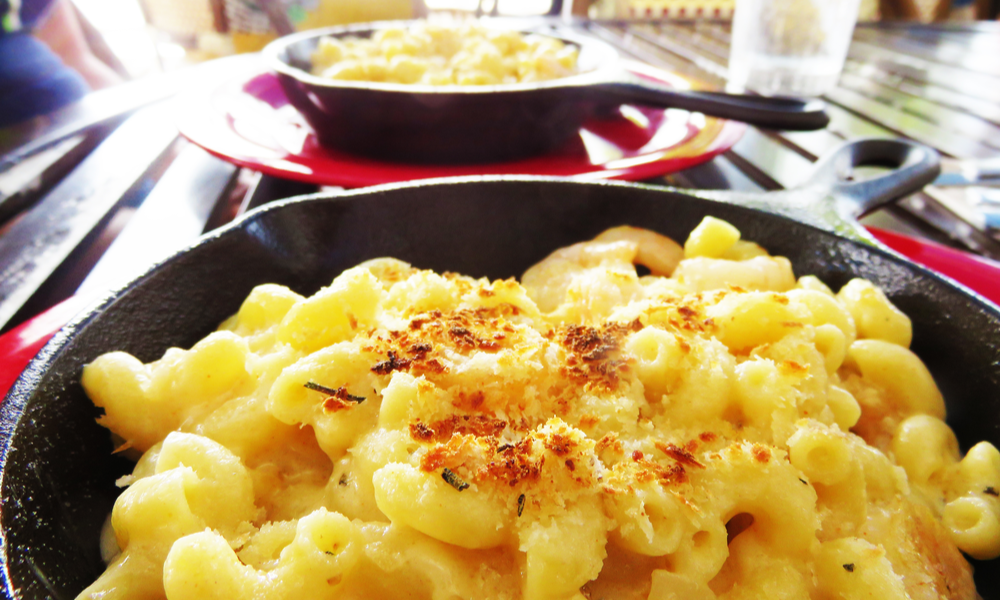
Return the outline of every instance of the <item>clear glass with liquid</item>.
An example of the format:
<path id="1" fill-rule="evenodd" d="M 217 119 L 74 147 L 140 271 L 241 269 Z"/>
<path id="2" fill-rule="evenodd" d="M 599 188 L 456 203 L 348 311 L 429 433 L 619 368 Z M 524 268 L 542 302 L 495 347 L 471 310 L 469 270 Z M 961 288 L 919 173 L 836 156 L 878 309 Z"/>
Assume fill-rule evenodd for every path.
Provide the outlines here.
<path id="1" fill-rule="evenodd" d="M 819 96 L 835 86 L 842 70 L 857 17 L 860 0 L 737 0 L 733 26 L 729 67 L 729 91 L 751 90 L 766 95 Z"/>

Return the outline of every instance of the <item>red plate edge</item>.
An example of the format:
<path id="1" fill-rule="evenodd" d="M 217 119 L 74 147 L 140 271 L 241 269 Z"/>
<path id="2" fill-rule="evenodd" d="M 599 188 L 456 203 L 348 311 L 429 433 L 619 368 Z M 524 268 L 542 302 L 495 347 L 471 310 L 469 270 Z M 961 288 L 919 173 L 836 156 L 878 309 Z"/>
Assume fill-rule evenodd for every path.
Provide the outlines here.
<path id="1" fill-rule="evenodd" d="M 1000 305 L 1000 262 L 981 257 L 926 240 L 921 240 L 904 235 L 876 228 L 867 228 L 882 243 L 917 263 L 944 274 Z M 91 299 L 74 295 L 0 337 L 0 395 L 5 395 L 29 362 L 52 336 L 66 323 L 89 304 Z"/>
<path id="2" fill-rule="evenodd" d="M 212 89 L 188 94 L 179 101 L 178 122 L 181 134 L 187 139 L 220 159 L 270 175 L 321 185 L 333 185 L 353 188 L 421 179 L 486 174 L 511 174 L 560 176 L 588 180 L 600 179 L 643 180 L 671 173 L 703 163 L 728 150 L 741 138 L 747 128 L 747 124 L 714 118 L 710 121 L 722 124 L 715 136 L 695 155 L 652 159 L 659 151 L 650 151 L 651 160 L 621 168 L 593 165 L 591 169 L 567 169 L 557 163 L 539 167 L 538 160 L 551 156 L 557 160 L 561 157 L 558 153 L 509 163 L 431 167 L 421 165 L 399 164 L 399 175 L 391 173 L 396 165 L 360 158 L 353 164 L 349 156 L 334 152 L 327 164 L 316 165 L 310 157 L 302 154 L 268 158 L 250 156 L 248 152 L 232 146 L 233 140 L 238 139 L 249 147 L 254 143 L 244 139 L 228 124 L 228 113 L 219 111 L 215 104 L 216 96 L 228 85 L 250 82 L 268 73 L 257 66 Z M 672 73 L 630 61 L 622 61 L 626 68 L 640 76 L 655 79 L 680 87 L 690 86 L 690 82 Z M 287 167 L 270 164 L 283 162 Z M 259 100 L 257 96 L 246 94 Z"/>
<path id="3" fill-rule="evenodd" d="M 890 231 L 869 227 L 868 230 L 882 243 L 913 261 L 937 272 L 944 274 L 978 293 L 996 304 L 1000 305 L 1000 262 L 955 249 L 927 240 L 922 240 Z"/>
<path id="4" fill-rule="evenodd" d="M 705 163 L 728 150 L 740 140 L 747 128 L 745 123 L 729 121 L 727 125 L 706 149 L 703 153 L 697 156 L 670 159 L 673 167 L 667 171 L 663 170 L 662 161 L 656 161 L 633 166 L 626 169 L 597 171 L 567 176 L 572 179 L 640 181 L 666 175 Z M 335 185 L 351 188 L 359 188 L 398 182 L 452 176 L 457 175 L 437 174 L 430 174 L 412 179 L 388 180 L 377 178 L 364 178 L 348 173 L 341 174 L 336 184 L 323 174 L 296 172 L 274 167 L 251 160 L 246 160 L 219 152 L 190 137 L 181 130 L 183 136 L 212 155 L 238 166 L 251 169 L 268 175 L 322 186 Z M 512 173 L 518 175 L 534 175 L 534 173 Z"/>
<path id="5" fill-rule="evenodd" d="M 38 352 L 57 332 L 89 303 L 90 299 L 80 296 L 72 296 L 23 323 L 0 337 L 0 396 L 5 396 L 26 366 Z"/>

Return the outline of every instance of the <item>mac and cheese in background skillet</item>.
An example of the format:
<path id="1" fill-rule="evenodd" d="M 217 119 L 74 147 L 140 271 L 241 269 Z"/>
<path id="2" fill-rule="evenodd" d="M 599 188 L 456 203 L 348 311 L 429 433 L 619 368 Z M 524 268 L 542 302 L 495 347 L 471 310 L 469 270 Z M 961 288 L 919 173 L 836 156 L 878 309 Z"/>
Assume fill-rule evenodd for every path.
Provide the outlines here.
<path id="1" fill-rule="evenodd" d="M 331 37 L 321 38 L 312 56 L 312 74 L 330 79 L 444 86 L 451 85 L 491 85 L 549 80 L 576 74 L 578 48 L 555 38 L 509 30 L 493 30 L 475 24 L 449 25 L 418 22 L 407 28 L 397 26 L 378 29 L 369 38 L 347 37 L 341 38 Z"/>
<path id="2" fill-rule="evenodd" d="M 173 349 L 149 365 L 121 352 L 104 355 L 85 368 L 84 384 L 123 450 L 140 457 L 108 522 L 103 543 L 111 567 L 81 597 L 357 597 L 412 597 L 609 598 L 975 598 L 972 577 L 959 549 L 979 559 L 1000 554 L 1000 455 L 990 443 L 975 444 L 963 457 L 947 424 L 942 396 L 921 360 L 909 350 L 911 323 L 874 285 L 856 278 L 835 294 L 814 276 L 795 277 L 787 259 L 771 256 L 724 221 L 706 218 L 682 247 L 653 232 L 622 227 L 556 252 L 515 280 L 490 281 L 420 270 L 393 259 L 368 260 L 307 299 L 276 284 L 256 287 L 234 317 L 189 350 Z M 652 271 L 639 277 L 635 263 Z"/>

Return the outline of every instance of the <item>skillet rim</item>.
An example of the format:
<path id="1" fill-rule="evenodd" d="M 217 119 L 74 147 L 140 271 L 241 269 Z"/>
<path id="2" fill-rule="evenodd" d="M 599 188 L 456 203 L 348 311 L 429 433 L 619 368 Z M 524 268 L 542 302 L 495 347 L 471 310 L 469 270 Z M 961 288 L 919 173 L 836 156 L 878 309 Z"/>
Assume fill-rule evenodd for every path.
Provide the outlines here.
<path id="1" fill-rule="evenodd" d="M 901 255 L 878 244 L 850 239 L 839 233 L 796 220 L 788 216 L 698 195 L 678 188 L 614 181 L 576 181 L 563 178 L 530 176 L 475 176 L 477 177 L 446 178 L 389 184 L 342 192 L 323 192 L 279 200 L 257 208 L 158 262 L 130 281 L 105 295 L 76 316 L 54 336 L 30 362 L 11 387 L 0 405 L 0 490 L 6 485 L 8 458 L 17 433 L 22 430 L 21 423 L 25 408 L 34 398 L 53 363 L 62 356 L 64 350 L 82 331 L 103 315 L 106 310 L 148 279 L 194 250 L 213 243 L 218 239 L 250 227 L 266 214 L 300 204 L 321 203 L 357 202 L 367 196 L 408 189 L 476 184 L 537 183 L 559 187 L 568 185 L 633 189 L 666 194 L 749 212 L 756 216 L 802 226 L 821 235 L 830 236 L 839 244 L 876 254 L 922 277 L 927 277 L 957 292 L 977 308 L 1000 321 L 1000 307 L 955 281 L 907 259 Z M 0 504 L 0 568 L 2 575 L 1 596 L 22 597 L 18 592 L 23 588 L 14 586 L 7 559 L 9 546 L 7 528 L 1 524 L 9 508 Z"/>
<path id="2" fill-rule="evenodd" d="M 0 402 L 0 488 L 3 483 L 10 434 L 7 427 L 8 400 L 23 392 L 25 374 L 33 375 L 37 363 L 45 360 L 45 366 L 52 362 L 58 349 L 63 347 L 76 332 L 98 316 L 129 291 L 171 263 L 192 251 L 234 231 L 246 228 L 263 215 L 290 205 L 326 202 L 351 201 L 358 197 L 405 189 L 486 183 L 502 185 L 507 182 L 534 182 L 546 184 L 563 184 L 634 189 L 677 195 L 714 205 L 733 206 L 754 213 L 803 226 L 818 233 L 835 237 L 839 241 L 890 259 L 905 267 L 953 288 L 1000 319 L 1000 306 L 964 285 L 945 275 L 932 270 L 885 246 L 870 236 L 864 241 L 852 239 L 840 233 L 798 220 L 786 215 L 719 199 L 728 190 L 712 190 L 713 197 L 705 197 L 680 188 L 614 180 L 577 180 L 548 176 L 516 175 L 485 175 L 480 176 L 446 177 L 385 184 L 350 190 L 322 192 L 295 196 L 270 202 L 248 212 L 231 222 L 222 226 L 157 262 L 127 283 L 109 291 L 75 316 L 54 335 L 31 360 Z M 757 194 L 736 193 L 741 196 L 766 197 L 768 192 Z M 5 539 L 0 528 L 0 553 Z M 0 516 L 4 510 L 0 504 Z M 781 193 L 798 191 L 793 189 Z"/>

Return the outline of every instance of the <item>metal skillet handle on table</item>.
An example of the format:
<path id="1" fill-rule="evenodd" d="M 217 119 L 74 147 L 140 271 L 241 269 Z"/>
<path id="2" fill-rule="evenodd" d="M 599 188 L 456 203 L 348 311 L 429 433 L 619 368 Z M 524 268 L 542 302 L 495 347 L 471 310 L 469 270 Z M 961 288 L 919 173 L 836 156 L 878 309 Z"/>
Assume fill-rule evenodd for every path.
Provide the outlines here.
<path id="1" fill-rule="evenodd" d="M 840 200 L 839 213 L 846 219 L 853 221 L 889 203 L 918 191 L 935 180 L 940 173 L 940 158 L 936 151 L 919 143 L 904 140 L 872 138 L 849 142 L 839 147 L 818 162 L 806 186 L 817 185 L 829 189 Z M 864 180 L 856 180 L 852 172 L 859 167 L 889 167 L 891 171 Z"/>
<path id="2" fill-rule="evenodd" d="M 670 86 L 628 75 L 624 81 L 613 81 L 592 85 L 586 90 L 590 97 L 608 105 L 627 104 L 639 104 L 667 108 L 677 108 L 742 122 L 769 129 L 806 131 L 824 129 L 831 121 L 825 111 L 825 104 L 822 100 L 785 97 L 773 97 L 717 92 L 679 90 Z"/>
<path id="3" fill-rule="evenodd" d="M 940 172 L 940 158 L 936 151 L 924 145 L 907 140 L 870 138 L 847 142 L 829 153 L 816 164 L 812 175 L 803 185 L 792 189 L 762 193 L 744 193 L 728 191 L 686 191 L 700 197 L 749 207 L 786 216 L 795 220 L 866 243 L 875 243 L 874 239 L 858 221 L 859 218 L 885 205 L 919 191 L 934 180 Z M 855 179 L 854 170 L 860 167 L 883 167 L 891 169 L 887 172 L 863 179 Z"/>

